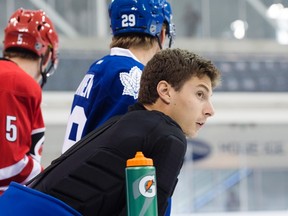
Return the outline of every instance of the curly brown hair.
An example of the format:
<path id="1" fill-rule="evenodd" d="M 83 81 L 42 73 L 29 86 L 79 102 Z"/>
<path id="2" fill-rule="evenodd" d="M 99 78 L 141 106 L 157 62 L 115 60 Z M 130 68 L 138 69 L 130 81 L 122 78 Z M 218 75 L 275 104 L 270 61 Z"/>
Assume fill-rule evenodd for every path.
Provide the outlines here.
<path id="1" fill-rule="evenodd" d="M 214 65 L 211 61 L 204 58 L 194 53 L 182 49 L 176 48 L 178 49 L 166 49 L 159 52 L 148 62 L 143 71 L 141 78 L 139 94 L 138 99 L 139 102 L 145 104 L 151 104 L 155 103 L 158 98 L 157 87 L 159 81 L 164 80 L 168 82 L 176 91 L 180 91 L 185 82 L 193 76 L 199 77 L 200 78 L 206 75 L 210 78 L 213 89 L 220 83 L 220 72 Z"/>

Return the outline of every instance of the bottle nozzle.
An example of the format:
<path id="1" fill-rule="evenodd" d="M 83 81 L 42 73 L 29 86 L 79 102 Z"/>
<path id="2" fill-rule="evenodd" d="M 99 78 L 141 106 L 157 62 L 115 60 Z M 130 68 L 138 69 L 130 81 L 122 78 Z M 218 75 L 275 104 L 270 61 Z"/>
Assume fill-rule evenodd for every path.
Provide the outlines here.
<path id="1" fill-rule="evenodd" d="M 141 151 L 137 151 L 139 152 L 136 152 L 136 154 L 134 158 L 128 159 L 126 165 L 127 167 L 136 166 L 153 166 L 153 160 L 150 158 L 146 158 L 142 152 Z"/>

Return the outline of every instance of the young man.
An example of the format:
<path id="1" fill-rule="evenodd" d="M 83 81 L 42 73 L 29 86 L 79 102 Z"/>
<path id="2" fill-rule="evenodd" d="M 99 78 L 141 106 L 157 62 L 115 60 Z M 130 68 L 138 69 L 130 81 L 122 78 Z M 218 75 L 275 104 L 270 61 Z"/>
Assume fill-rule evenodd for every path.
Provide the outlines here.
<path id="1" fill-rule="evenodd" d="M 4 58 L 0 58 L 0 98 L 1 102 L 0 111 L 0 150 L 1 154 L 0 161 L 0 194 L 6 189 L 11 181 L 18 182 L 24 184 L 43 170 L 40 163 L 45 128 L 41 110 L 41 88 L 38 82 L 43 86 L 46 81 L 48 76 L 51 75 L 57 64 L 58 37 L 52 23 L 42 10 L 30 10 L 18 9 L 11 17 L 5 30 L 4 46 L 3 53 Z"/>
<path id="2" fill-rule="evenodd" d="M 64 152 L 79 140 L 100 125 L 113 116 L 123 114 L 127 112 L 128 106 L 136 102 L 138 95 L 141 74 L 144 66 L 152 57 L 156 53 L 164 46 L 166 35 L 169 39 L 169 46 L 171 46 L 175 33 L 175 29 L 172 20 L 172 13 L 170 5 L 166 0 L 140 0 L 136 1 L 132 0 L 113 0 L 109 7 L 109 13 L 113 37 L 110 46 L 111 49 L 110 54 L 93 63 L 75 93 L 70 115 L 67 126 L 62 152 Z"/>
<path id="3" fill-rule="evenodd" d="M 183 163 L 187 145 L 186 136 L 194 137 L 204 125 L 209 117 L 213 116 L 214 110 L 210 99 L 214 88 L 218 83 L 220 76 L 219 72 L 210 61 L 204 59 L 188 51 L 177 49 L 167 49 L 159 52 L 148 62 L 142 74 L 138 102 L 131 106 L 129 111 L 124 115 L 110 119 L 100 127 L 78 142 L 55 161 L 27 187 L 23 190 L 13 183 L 0 199 L 0 208 L 4 216 L 11 214 L 17 211 L 27 212 L 24 208 L 28 208 L 24 201 L 31 202 L 27 199 L 21 199 L 22 203 L 14 200 L 25 195 L 24 190 L 45 194 L 63 202 L 77 211 L 86 216 L 126 215 L 125 169 L 127 160 L 134 157 L 137 151 L 141 151 L 147 157 L 153 159 L 156 170 L 158 209 L 159 216 L 164 215 L 169 199 L 172 195 L 177 182 L 177 178 Z M 39 206 L 30 204 L 29 208 L 41 209 L 42 202 Z M 10 208 L 17 203 L 23 208 Z"/>

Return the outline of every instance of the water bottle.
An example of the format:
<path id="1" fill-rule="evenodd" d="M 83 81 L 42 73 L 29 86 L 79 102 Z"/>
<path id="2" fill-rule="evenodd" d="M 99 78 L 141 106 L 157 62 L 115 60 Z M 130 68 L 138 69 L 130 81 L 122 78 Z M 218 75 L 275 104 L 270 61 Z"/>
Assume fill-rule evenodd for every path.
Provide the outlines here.
<path id="1" fill-rule="evenodd" d="M 153 165 L 153 160 L 144 156 L 142 152 L 137 152 L 134 158 L 127 160 L 125 172 L 126 182 L 126 190 L 127 204 L 128 216 L 158 216 L 156 179 L 155 167 Z"/>

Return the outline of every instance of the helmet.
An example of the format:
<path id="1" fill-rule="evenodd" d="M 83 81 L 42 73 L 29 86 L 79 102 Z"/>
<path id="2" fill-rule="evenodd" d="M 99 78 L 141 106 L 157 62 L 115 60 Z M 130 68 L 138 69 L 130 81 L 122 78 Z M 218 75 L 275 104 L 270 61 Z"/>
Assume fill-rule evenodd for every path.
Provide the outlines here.
<path id="1" fill-rule="evenodd" d="M 20 8 L 14 12 L 14 14 L 10 18 L 7 27 L 5 28 L 4 45 L 4 50 L 14 47 L 18 47 L 32 51 L 40 57 L 44 57 L 46 53 L 48 48 L 49 48 L 52 53 L 51 61 L 51 65 L 48 71 L 43 72 L 41 68 L 41 74 L 45 73 L 46 78 L 53 73 L 57 66 L 58 62 L 58 36 L 56 31 L 51 21 L 46 15 L 44 11 L 40 10 L 27 10 Z M 43 59 L 44 64 L 49 59 Z M 48 73 L 52 69 L 52 65 L 54 69 L 53 72 Z"/>
<path id="2" fill-rule="evenodd" d="M 25 10 L 21 8 L 14 12 L 14 14 L 10 17 L 8 25 L 5 29 L 4 50 L 11 47 L 18 47 L 27 49 L 35 53 L 39 56 L 44 56 L 46 52 L 48 47 L 52 49 L 52 60 L 56 63 L 58 56 L 58 36 L 54 27 L 51 21 L 45 14 L 46 13 L 41 10 L 34 11 L 30 10 Z"/>
<path id="3" fill-rule="evenodd" d="M 169 2 L 165 2 L 164 5 L 164 9 L 163 7 L 164 13 L 164 19 L 166 20 L 164 20 L 167 24 L 168 27 L 167 32 L 168 36 L 170 40 L 169 42 L 169 46 L 170 48 L 172 44 L 175 39 L 176 33 L 175 24 L 173 22 L 172 18 L 173 18 L 171 5 L 170 4 Z"/>
<path id="4" fill-rule="evenodd" d="M 116 36 L 121 34 L 130 33 L 142 33 L 147 34 L 153 36 L 157 36 L 160 34 L 164 20 L 163 8 L 164 6 L 165 0 L 112 0 L 108 10 L 111 22 L 111 26 L 113 35 Z"/>

